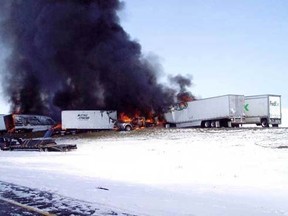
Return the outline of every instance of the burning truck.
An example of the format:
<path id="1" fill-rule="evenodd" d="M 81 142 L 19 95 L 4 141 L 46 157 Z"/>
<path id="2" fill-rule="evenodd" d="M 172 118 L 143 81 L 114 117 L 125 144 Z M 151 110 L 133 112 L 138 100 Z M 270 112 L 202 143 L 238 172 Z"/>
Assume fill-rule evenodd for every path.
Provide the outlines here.
<path id="1" fill-rule="evenodd" d="M 42 115 L 22 114 L 11 114 L 9 115 L 2 115 L 0 116 L 1 120 L 1 130 L 4 132 L 31 132 L 44 131 L 48 130 L 52 128 L 56 125 L 56 123 L 51 117 Z"/>
<path id="2" fill-rule="evenodd" d="M 61 114 L 62 129 L 66 131 L 95 130 L 122 130 L 129 131 L 135 129 L 146 127 L 150 127 L 156 125 L 156 120 L 152 118 L 146 118 L 142 116 L 136 115 L 134 117 L 130 117 L 124 113 L 120 113 L 118 117 L 117 111 L 113 110 L 64 110 Z"/>
<path id="3" fill-rule="evenodd" d="M 239 127 L 239 125 L 245 123 L 244 102 L 244 95 L 224 95 L 220 96 L 202 99 L 192 101 L 188 102 L 181 102 L 173 106 L 164 114 L 166 121 L 166 127 L 177 127 L 181 128 L 190 127 L 216 128 L 223 127 L 233 127 L 231 126 Z"/>
<path id="4" fill-rule="evenodd" d="M 153 127 L 159 124 L 158 117 L 150 117 L 146 118 L 142 116 L 137 115 L 133 117 L 129 117 L 123 113 L 122 114 L 121 112 L 120 117 L 116 123 L 115 126 L 116 129 L 122 131 L 131 131 L 131 130 L 143 128 L 148 127 Z"/>

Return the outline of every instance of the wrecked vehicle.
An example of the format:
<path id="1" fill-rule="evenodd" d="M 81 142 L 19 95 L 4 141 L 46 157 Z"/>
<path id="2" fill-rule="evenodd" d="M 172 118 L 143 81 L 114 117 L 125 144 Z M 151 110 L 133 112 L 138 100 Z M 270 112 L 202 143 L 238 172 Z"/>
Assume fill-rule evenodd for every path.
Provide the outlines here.
<path id="1" fill-rule="evenodd" d="M 48 130 L 53 127 L 56 123 L 51 117 L 41 115 L 23 114 L 9 114 L 11 115 L 7 115 L 3 116 L 5 124 L 6 130 L 6 131 L 15 132 L 31 132 L 44 131 Z"/>
<path id="2" fill-rule="evenodd" d="M 54 139 L 50 138 L 41 138 L 25 139 L 13 137 L 0 137 L 0 149 L 4 151 L 46 151 L 51 152 L 49 151 L 60 152 L 64 152 L 69 151 L 75 149 L 77 149 L 77 146 L 73 144 L 57 144 Z"/>
<path id="3" fill-rule="evenodd" d="M 133 118 L 131 121 L 123 120 L 118 120 L 115 125 L 116 129 L 122 131 L 129 131 L 139 128 L 146 127 L 146 121 L 144 117 L 137 117 Z"/>

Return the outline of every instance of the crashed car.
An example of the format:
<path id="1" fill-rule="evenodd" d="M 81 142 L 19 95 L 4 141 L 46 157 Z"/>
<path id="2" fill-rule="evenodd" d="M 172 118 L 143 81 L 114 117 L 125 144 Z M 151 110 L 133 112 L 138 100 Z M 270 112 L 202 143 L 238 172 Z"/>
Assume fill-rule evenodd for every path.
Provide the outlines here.
<path id="1" fill-rule="evenodd" d="M 77 149 L 77 146 L 73 144 L 57 144 L 54 139 L 50 138 L 43 138 L 25 139 L 13 137 L 0 137 L 0 149 L 4 151 L 15 151 L 13 150 L 22 151 L 53 151 L 60 152 L 69 151 L 75 149 Z"/>
<path id="2" fill-rule="evenodd" d="M 144 117 L 137 117 L 133 118 L 131 121 L 127 122 L 129 121 L 124 121 L 118 120 L 115 124 L 116 129 L 122 131 L 130 131 L 138 128 L 142 128 L 147 126 L 146 123 L 146 121 Z"/>
<path id="3" fill-rule="evenodd" d="M 115 129 L 121 131 L 130 131 L 134 129 L 133 125 L 131 123 L 127 122 L 125 122 L 117 121 L 115 124 Z"/>

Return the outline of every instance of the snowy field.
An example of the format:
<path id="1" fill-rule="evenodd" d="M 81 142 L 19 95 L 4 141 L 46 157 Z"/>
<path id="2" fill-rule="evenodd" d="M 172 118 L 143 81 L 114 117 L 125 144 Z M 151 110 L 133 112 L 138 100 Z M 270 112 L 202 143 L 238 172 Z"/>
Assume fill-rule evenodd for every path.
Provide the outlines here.
<path id="1" fill-rule="evenodd" d="M 245 128 L 240 129 L 224 129 L 212 130 L 202 129 L 150 129 L 128 132 L 103 132 L 71 137 L 61 137 L 57 139 L 58 143 L 78 144 L 78 150 L 65 153 L 39 152 L 6 152 L 0 151 L 0 181 L 8 182 L 83 201 L 104 209 L 112 209 L 116 212 L 125 212 L 129 215 L 160 215 L 221 216 L 255 216 L 288 215 L 288 129 L 284 128 Z"/>

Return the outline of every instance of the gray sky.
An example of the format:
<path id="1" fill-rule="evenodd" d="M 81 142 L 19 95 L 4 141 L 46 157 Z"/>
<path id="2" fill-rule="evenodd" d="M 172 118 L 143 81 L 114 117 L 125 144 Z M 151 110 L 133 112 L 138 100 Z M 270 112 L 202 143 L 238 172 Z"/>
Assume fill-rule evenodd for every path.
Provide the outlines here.
<path id="1" fill-rule="evenodd" d="M 201 98 L 226 94 L 242 94 L 246 95 L 263 94 L 282 94 L 282 107 L 288 108 L 287 98 L 288 94 L 286 87 L 288 60 L 288 42 L 287 38 L 288 32 L 288 1 L 280 0 L 241 0 L 236 1 L 226 0 L 168 0 L 164 1 L 146 0 L 125 0 L 126 5 L 120 16 L 122 25 L 131 38 L 139 41 L 145 54 L 157 55 L 164 72 L 168 74 L 192 74 L 194 86 L 190 89 L 196 96 Z M 8 112 L 7 102 L 0 98 L 0 113 Z M 1 52 L 0 60 L 6 55 Z M 0 63 L 1 70 L 4 63 Z"/>

